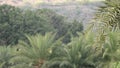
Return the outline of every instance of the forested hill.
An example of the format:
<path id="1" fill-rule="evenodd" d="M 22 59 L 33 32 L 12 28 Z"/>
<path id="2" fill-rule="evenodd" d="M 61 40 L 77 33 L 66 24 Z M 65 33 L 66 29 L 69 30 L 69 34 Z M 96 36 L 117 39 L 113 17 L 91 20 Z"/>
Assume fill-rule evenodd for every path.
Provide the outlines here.
<path id="1" fill-rule="evenodd" d="M 70 1 L 62 0 L 3 0 L 5 1 L 1 0 L 0 3 L 1 4 L 5 4 L 5 3 L 15 6 L 20 6 L 21 8 L 21 5 L 24 9 L 34 7 L 36 10 L 36 8 L 39 9 L 44 8 L 51 9 L 61 15 L 65 16 L 68 20 L 68 21 L 75 20 L 75 19 L 79 21 L 82 21 L 85 26 L 87 22 L 88 23 L 91 19 L 92 17 L 93 19 L 94 13 L 95 13 L 98 6 L 102 5 L 102 2 L 100 2 L 104 0 L 85 0 L 84 3 L 80 0 L 68 0 Z"/>
<path id="2" fill-rule="evenodd" d="M 56 5 L 44 4 L 40 5 L 37 7 L 38 9 L 42 8 L 46 8 L 51 9 L 55 11 L 59 14 L 64 16 L 69 19 L 67 20 L 69 21 L 74 20 L 75 19 L 79 21 L 82 21 L 85 26 L 93 17 L 95 13 L 97 8 L 102 5 L 102 2 L 100 1 L 96 1 L 98 2 L 91 2 L 83 4 L 77 3 L 69 3 Z"/>

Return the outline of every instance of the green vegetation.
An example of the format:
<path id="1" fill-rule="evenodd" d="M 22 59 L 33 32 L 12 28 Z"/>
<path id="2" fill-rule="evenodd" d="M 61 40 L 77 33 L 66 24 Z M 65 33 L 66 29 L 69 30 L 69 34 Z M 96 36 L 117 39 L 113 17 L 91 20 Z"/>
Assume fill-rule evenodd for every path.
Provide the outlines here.
<path id="1" fill-rule="evenodd" d="M 120 1 L 118 0 L 106 0 L 105 2 L 105 6 L 101 6 L 98 13 L 97 14 L 97 19 L 101 21 L 99 22 L 104 22 L 104 25 L 109 26 L 109 28 L 114 28 L 114 29 L 119 28 L 120 30 L 120 20 L 119 22 L 120 16 L 119 17 L 120 13 L 120 10 L 119 12 L 120 8 Z M 116 27 L 117 28 L 115 28 L 115 27 Z"/>
<path id="2" fill-rule="evenodd" d="M 0 25 L 0 44 L 1 42 L 0 51 L 0 68 L 120 68 L 120 25 L 119 20 L 120 22 L 119 16 L 120 12 L 119 14 L 120 8 L 119 10 L 120 1 L 118 0 L 112 1 L 114 0 L 106 0 L 104 6 L 100 7 L 95 17 L 95 22 L 94 24 L 93 22 L 91 27 L 86 30 L 82 31 L 83 27 L 81 23 L 80 23 L 75 20 L 72 22 L 67 22 L 64 17 L 59 15 L 52 11 L 47 9 L 29 10 L 23 10 L 12 6 L 4 5 L 0 6 L 0 18 L 1 16 Z M 95 27 L 96 29 L 97 27 L 96 32 L 91 29 Z M 93 26 L 93 25 L 97 25 L 96 24 L 100 27 Z"/>
<path id="3" fill-rule="evenodd" d="M 74 35 L 73 33 L 77 31 L 82 31 L 83 29 L 83 27 L 81 23 L 75 21 L 75 24 L 73 21 L 72 23 L 66 22 L 64 17 L 59 15 L 52 11 L 47 9 L 30 10 L 24 10 L 11 6 L 7 5 L 3 5 L 1 6 L 0 7 L 0 19 L 1 17 L 0 22 L 0 45 L 13 45 L 18 43 L 18 40 L 24 40 L 26 39 L 25 34 L 35 35 L 36 33 L 45 34 L 47 32 L 52 32 L 57 33 L 56 38 L 57 39 L 61 37 L 66 36 L 68 37 L 68 39 L 67 40 L 66 39 L 63 40 L 64 42 L 67 43 L 70 41 L 70 36 L 67 35 L 68 31 L 70 31 L 70 33 Z M 75 31 L 71 31 L 68 29 L 70 28 L 72 27 L 72 30 L 76 30 Z M 74 23 L 75 25 L 72 24 Z M 66 41 L 64 41 L 64 40 L 66 40 Z"/>
<path id="4" fill-rule="evenodd" d="M 90 32 L 86 33 L 88 34 L 83 35 L 80 33 L 77 34 L 80 36 L 76 37 L 73 37 L 71 42 L 70 43 L 63 46 L 62 45 L 64 44 L 61 44 L 60 40 L 58 40 L 54 41 L 54 37 L 56 36 L 51 33 L 47 33 L 44 35 L 36 34 L 38 35 L 32 36 L 28 36 L 27 34 L 28 42 L 20 41 L 19 40 L 19 44 L 17 46 L 9 47 L 5 47 L 1 46 L 1 52 L 0 50 L 2 56 L 0 57 L 2 62 L 1 63 L 1 67 L 4 68 L 4 66 L 6 66 L 12 68 L 21 68 L 22 65 L 22 68 L 59 68 L 77 68 L 81 67 L 88 68 L 112 68 L 117 65 L 119 64 L 119 60 L 120 53 L 119 55 L 120 49 L 120 42 L 119 44 L 120 38 L 120 32 L 115 32 L 116 31 L 112 32 L 108 32 L 108 33 L 106 37 L 105 42 L 96 42 L 95 39 L 94 34 Z M 55 53 L 56 51 L 58 52 L 56 53 Z M 56 50 L 60 50 L 58 51 Z M 57 54 L 58 53 L 60 54 Z"/>

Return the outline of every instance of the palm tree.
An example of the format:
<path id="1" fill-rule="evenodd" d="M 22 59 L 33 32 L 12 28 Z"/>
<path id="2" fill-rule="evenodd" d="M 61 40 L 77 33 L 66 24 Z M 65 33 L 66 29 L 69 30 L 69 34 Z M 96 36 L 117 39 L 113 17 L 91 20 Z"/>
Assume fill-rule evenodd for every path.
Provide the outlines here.
<path id="1" fill-rule="evenodd" d="M 89 31 L 88 34 L 82 35 L 80 32 L 79 37 L 73 37 L 72 40 L 68 45 L 64 46 L 63 51 L 64 49 L 65 54 L 64 56 L 55 58 L 54 60 L 50 60 L 50 62 L 48 64 L 48 68 L 78 68 L 82 67 L 81 68 L 85 67 L 86 68 L 88 67 L 95 68 L 93 61 L 92 61 L 94 57 L 92 54 L 93 54 L 92 48 L 91 48 L 94 41 L 94 38 L 92 33 L 91 35 Z"/>
<path id="2" fill-rule="evenodd" d="M 105 39 L 105 42 L 103 44 L 103 51 L 104 51 L 102 55 L 102 59 L 101 60 L 105 67 L 106 68 L 106 67 L 109 68 L 113 68 L 114 65 L 110 65 L 113 63 L 117 63 L 116 64 L 120 62 L 120 58 L 119 60 L 120 54 L 119 55 L 120 51 L 120 32 L 119 31 L 115 31 L 111 32 L 112 31 L 108 32 L 106 33 L 108 33 Z M 103 66 L 102 64 L 102 68 L 105 68 Z M 106 63 L 108 64 L 105 64 Z"/>
<path id="3" fill-rule="evenodd" d="M 19 55 L 12 60 L 15 61 L 13 62 L 18 63 L 13 66 L 16 68 L 15 66 L 17 66 L 17 68 L 22 65 L 29 68 L 35 67 L 33 68 L 40 68 L 48 59 L 49 61 L 49 56 L 50 56 L 52 52 L 52 48 L 54 45 L 54 35 L 51 34 L 53 33 L 47 33 L 44 35 L 38 34 L 34 36 L 31 36 L 27 35 L 28 42 L 22 41 L 20 41 L 18 45 L 18 51 L 19 49 L 18 54 Z"/>
<path id="4" fill-rule="evenodd" d="M 120 29 L 120 0 L 107 0 L 103 3 L 106 5 L 100 7 L 96 15 L 97 22 L 98 21 L 99 21 L 103 23 L 104 26 L 105 24 L 105 28 L 107 26 L 109 28 L 113 28 L 111 29 L 118 28 Z"/>
<path id="5" fill-rule="evenodd" d="M 120 31 L 119 33 L 120 29 L 120 0 L 107 0 L 103 3 L 106 5 L 100 7 L 100 9 L 99 9 L 97 14 L 96 15 L 97 22 L 98 21 L 100 22 L 96 24 L 99 24 L 98 34 L 99 37 L 97 37 L 97 45 L 98 43 L 101 47 L 100 48 L 102 52 L 100 56 L 98 57 L 100 57 L 100 61 L 98 62 L 97 63 L 97 68 L 113 68 L 114 65 L 111 64 L 115 63 L 118 64 L 119 60 L 119 51 L 120 47 L 119 49 L 120 42 L 119 44 L 120 40 Z"/>

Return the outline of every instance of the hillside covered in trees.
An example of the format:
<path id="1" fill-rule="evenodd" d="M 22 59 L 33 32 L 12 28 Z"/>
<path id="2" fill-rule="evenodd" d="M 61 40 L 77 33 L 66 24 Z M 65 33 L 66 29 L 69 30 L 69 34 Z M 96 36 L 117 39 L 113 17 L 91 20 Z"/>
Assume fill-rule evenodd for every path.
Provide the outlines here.
<path id="1" fill-rule="evenodd" d="M 1 0 L 0 3 L 0 57 L 0 68 L 120 68 L 120 0 L 106 0 L 102 1 L 88 0 L 82 1 L 78 0 L 73 3 L 73 0 L 61 0 L 62 3 L 59 2 L 59 0 L 56 0 L 56 2 L 51 2 L 54 0 L 46 0 L 46 3 L 41 0 L 36 0 L 33 4 L 29 3 L 34 1 L 33 0 L 29 1 L 25 0 L 7 0 L 3 1 Z M 22 4 L 25 3 L 25 5 Z"/>

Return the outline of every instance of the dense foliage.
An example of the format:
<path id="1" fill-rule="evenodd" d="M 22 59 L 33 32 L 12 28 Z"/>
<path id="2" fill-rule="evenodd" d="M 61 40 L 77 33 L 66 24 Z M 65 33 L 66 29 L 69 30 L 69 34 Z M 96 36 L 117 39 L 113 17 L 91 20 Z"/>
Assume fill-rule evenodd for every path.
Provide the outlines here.
<path id="1" fill-rule="evenodd" d="M 78 67 L 85 68 L 113 68 L 119 66 L 119 60 L 120 62 L 119 55 L 120 57 L 119 51 L 120 53 L 120 34 L 119 30 L 117 33 L 116 31 L 112 32 L 108 31 L 108 33 L 106 37 L 105 42 L 96 42 L 94 35 L 94 33 L 89 32 L 85 34 L 78 33 L 79 36 L 77 37 L 73 37 L 71 42 L 69 44 L 63 45 L 61 41 L 59 40 L 54 41 L 55 35 L 51 33 L 47 33 L 44 35 L 38 34 L 34 36 L 29 36 L 27 35 L 28 42 L 20 41 L 19 40 L 19 44 L 17 46 L 9 47 L 5 47 L 1 46 L 0 49 L 1 50 L 0 53 L 2 56 L 0 56 L 0 66 L 3 68 L 24 68 L 61 68 L 80 68 Z"/>
<path id="2" fill-rule="evenodd" d="M 74 35 L 73 33 L 78 31 L 82 31 L 83 29 L 83 27 L 81 23 L 76 22 L 73 24 L 77 24 L 75 25 L 74 25 L 71 23 L 66 22 L 64 17 L 60 15 L 59 15 L 52 11 L 47 9 L 43 9 L 31 10 L 27 9 L 29 10 L 23 10 L 19 8 L 7 5 L 4 5 L 0 6 L 0 19 L 1 17 L 0 22 L 0 44 L 3 45 L 12 45 L 17 44 L 20 39 L 24 40 L 26 39 L 24 34 L 28 34 L 33 35 L 37 33 L 44 34 L 47 32 L 52 32 L 57 33 L 56 38 L 57 39 L 61 37 L 66 36 L 69 38 L 62 41 L 66 40 L 65 43 L 66 43 L 70 41 L 70 36 L 67 35 L 67 33 L 71 27 L 76 31 L 69 32 Z M 75 26 L 78 25 L 78 27 Z"/>
<path id="3" fill-rule="evenodd" d="M 24 21 L 28 23 L 24 23 L 22 21 L 24 27 L 24 28 L 28 29 L 28 32 L 24 32 L 29 34 L 25 34 L 26 38 L 26 40 L 19 39 L 18 44 L 17 42 L 16 46 L 0 46 L 0 68 L 120 68 L 120 31 L 119 27 L 120 25 L 118 19 L 119 21 L 119 17 L 116 18 L 111 20 L 105 19 L 109 17 L 107 15 L 103 16 L 106 18 L 102 19 L 104 18 L 97 16 L 99 17 L 95 20 L 99 20 L 101 22 L 96 21 L 97 25 L 99 26 L 96 32 L 91 29 L 90 28 L 94 26 L 90 26 L 87 31 L 86 29 L 83 33 L 79 32 L 76 31 L 81 31 L 82 27 L 81 24 L 77 23 L 77 25 L 75 20 L 74 23 L 71 23 L 67 24 L 68 22 L 65 23 L 65 21 L 62 16 L 56 15 L 57 14 L 53 15 L 55 13 L 51 11 L 46 9 L 42 10 L 40 9 L 36 11 L 32 10 L 25 10 L 26 12 L 24 13 L 20 10 L 24 16 Z M 108 3 L 104 3 L 106 4 L 106 8 L 114 4 L 115 5 L 118 3 L 113 3 L 115 2 L 111 0 L 107 0 Z M 43 28 L 42 32 L 33 32 L 39 27 L 35 27 L 40 25 L 39 24 L 42 25 L 44 24 L 44 26 L 40 26 Z M 29 32 L 28 26 L 32 30 L 33 28 L 34 30 Z M 10 26 L 9 22 L 10 23 L 12 23 L 5 20 L 7 17 L 1 20 L 7 21 Z M 36 23 L 37 24 L 34 28 L 31 27 Z M 49 30 L 48 26 L 52 28 Z M 63 41 L 67 42 L 67 44 L 63 44 L 65 43 Z M 110 10 L 111 13 L 114 10 Z M 1 23 L 1 26 L 5 24 Z M 105 10 L 107 9 L 99 8 Z M 102 10 L 101 12 L 100 16 L 102 14 Z M 51 12 L 53 14 L 48 14 Z M 4 36 L 8 35 L 10 34 L 6 34 Z M 116 1 L 120 2 L 120 1 L 116 0 Z M 117 6 L 113 6 L 111 7 L 115 7 Z M 110 24 L 108 23 L 112 23 L 112 25 Z M 20 23 L 17 24 L 21 24 L 21 21 Z M 70 39 L 71 41 L 67 40 Z M 112 15 L 112 13 L 109 14 Z M 24 26 L 26 24 L 28 25 Z M 2 30 L 5 28 L 1 27 L 3 28 Z M 7 26 L 6 29 L 8 29 Z M 3 31 L 3 32 L 7 33 L 4 31 Z M 94 22 L 93 25 L 95 24 Z M 42 19 L 42 23 L 41 21 Z M 52 33 L 51 31 L 52 29 Z"/>
<path id="4" fill-rule="evenodd" d="M 106 0 L 104 3 L 106 4 L 100 7 L 98 12 L 96 16 L 97 20 L 97 21 L 104 22 L 105 27 L 106 26 L 109 26 L 109 28 L 115 28 L 115 27 L 120 29 L 120 1 L 118 0 Z"/>

